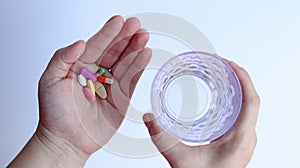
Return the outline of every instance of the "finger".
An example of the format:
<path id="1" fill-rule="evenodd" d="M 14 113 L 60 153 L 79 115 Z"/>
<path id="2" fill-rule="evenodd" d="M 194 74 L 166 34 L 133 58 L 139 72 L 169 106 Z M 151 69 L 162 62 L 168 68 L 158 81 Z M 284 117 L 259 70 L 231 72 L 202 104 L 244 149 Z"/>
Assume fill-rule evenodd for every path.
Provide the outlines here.
<path id="1" fill-rule="evenodd" d="M 121 55 L 124 51 L 130 42 L 134 34 L 138 31 L 140 27 L 140 23 L 138 19 L 136 18 L 131 18 L 127 19 L 121 31 L 120 32 L 113 40 L 107 48 L 103 55 L 104 56 L 101 56 L 97 62 L 97 64 L 99 64 L 104 67 L 109 68 L 119 59 Z"/>
<path id="2" fill-rule="evenodd" d="M 254 129 L 257 121 L 259 108 L 260 104 L 260 99 L 257 93 L 249 75 L 244 69 L 239 67 L 236 63 L 235 63 L 231 61 L 229 63 L 236 73 L 239 79 L 241 86 L 243 94 L 243 97 L 242 108 L 237 121 L 236 123 L 236 127 L 242 130 L 248 130 L 252 128 Z"/>
<path id="3" fill-rule="evenodd" d="M 69 46 L 65 48 L 59 50 L 55 53 L 47 67 L 43 75 L 42 80 L 43 81 L 47 82 L 47 85 L 50 85 L 64 78 L 66 78 L 71 67 L 79 58 L 85 50 L 86 46 L 86 44 L 84 41 L 80 40 Z"/>
<path id="4" fill-rule="evenodd" d="M 122 52 L 121 60 L 124 56 L 125 57 L 131 53 L 135 51 L 140 50 L 145 47 L 149 39 L 149 34 L 147 30 L 143 29 L 139 29 L 131 40 L 130 43 L 124 52 L 123 54 Z"/>
<path id="5" fill-rule="evenodd" d="M 107 100 L 123 114 L 127 112 L 123 110 L 125 109 L 126 110 L 130 101 L 130 99 L 137 83 L 145 68 L 149 62 L 151 58 L 152 52 L 150 48 L 145 48 L 144 50 L 138 51 L 133 52 L 122 61 L 123 62 L 128 62 L 127 59 L 134 60 L 132 64 L 130 65 L 126 63 L 125 63 L 126 67 L 121 65 L 119 67 L 122 69 L 116 68 L 114 68 L 116 73 L 115 72 L 114 77 L 119 75 L 119 72 L 123 74 L 123 70 L 126 73 L 122 77 L 120 81 L 121 82 L 115 82 L 111 85 L 107 87 L 107 94 L 108 92 Z"/>
<path id="6" fill-rule="evenodd" d="M 147 128 L 153 142 L 162 155 L 164 155 L 166 159 L 170 162 L 171 161 L 180 161 L 183 156 L 182 155 L 187 151 L 188 151 L 186 146 L 182 143 L 180 142 L 174 137 L 164 131 L 159 125 L 155 119 L 154 115 L 150 113 L 146 113 L 143 117 L 144 122 Z"/>
<path id="7" fill-rule="evenodd" d="M 118 34 L 121 30 L 123 26 L 123 18 L 120 16 L 114 16 L 108 20 L 100 31 L 98 32 L 87 41 L 87 46 L 86 50 L 82 56 L 81 55 L 80 60 L 84 63 L 95 63 L 103 53 L 104 51 Z"/>
<path id="8" fill-rule="evenodd" d="M 120 85 L 121 89 L 126 96 L 130 97 L 137 83 L 137 82 L 141 75 L 143 71 L 149 62 L 151 58 L 152 52 L 150 48 L 145 48 L 137 55 L 133 63 L 126 68 L 128 68 L 123 75 L 120 81 Z"/>
<path id="9" fill-rule="evenodd" d="M 128 106 L 130 102 L 130 98 L 123 93 L 120 87 L 118 82 L 114 82 L 113 84 L 107 87 L 106 86 L 107 94 L 107 98 L 106 100 L 114 107 L 115 107 L 124 117 L 127 111 L 128 107 Z"/>
<path id="10" fill-rule="evenodd" d="M 136 66 L 131 67 L 128 71 L 128 74 L 133 74 L 133 78 L 132 79 L 129 86 L 129 97 L 131 98 L 137 84 L 146 67 L 150 61 L 150 60 L 152 56 L 152 50 L 149 48 L 145 48 L 147 49 L 144 49 L 143 57 L 139 56 L 140 57 L 136 58 L 136 62 L 140 64 L 138 68 L 140 68 L 140 70 L 136 69 L 135 71 L 134 67 Z M 134 76 L 134 72 L 136 73 Z"/>
<path id="11" fill-rule="evenodd" d="M 125 72 L 132 63 L 137 55 L 138 52 L 136 51 L 141 51 L 145 46 L 149 39 L 149 34 L 146 30 L 142 29 L 140 29 L 134 36 L 131 40 L 130 43 L 123 53 L 119 59 L 112 68 L 112 72 L 118 72 L 114 74 L 114 76 L 116 79 L 120 79 Z M 116 70 L 117 69 L 119 70 Z"/>

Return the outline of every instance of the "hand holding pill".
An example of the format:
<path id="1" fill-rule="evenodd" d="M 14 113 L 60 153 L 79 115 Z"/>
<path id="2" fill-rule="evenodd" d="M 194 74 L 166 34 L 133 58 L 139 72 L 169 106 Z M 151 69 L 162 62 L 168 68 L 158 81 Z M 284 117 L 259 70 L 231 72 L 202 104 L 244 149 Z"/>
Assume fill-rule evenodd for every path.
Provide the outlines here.
<path id="1" fill-rule="evenodd" d="M 39 122 L 37 130 L 23 149 L 8 167 L 83 167 L 90 155 L 107 143 L 115 133 L 124 119 L 132 94 L 139 79 L 151 56 L 151 50 L 145 46 L 149 38 L 148 32 L 140 28 L 140 22 L 135 18 L 128 18 L 125 22 L 121 16 L 114 16 L 105 23 L 102 29 L 93 36 L 86 42 L 81 40 L 65 48 L 60 49 L 55 53 L 42 76 L 39 82 L 38 94 L 39 102 Z M 242 86 L 243 94 L 243 103 L 241 113 L 237 121 L 230 131 L 207 145 L 191 147 L 187 146 L 168 134 L 159 126 L 152 114 L 145 114 L 143 118 L 153 142 L 161 153 L 168 161 L 172 167 L 245 167 L 250 160 L 256 144 L 256 135 L 255 128 L 259 107 L 259 99 L 248 73 L 233 62 L 228 61 L 237 74 Z M 176 144 L 166 151 L 170 144 Z"/>
<path id="2" fill-rule="evenodd" d="M 39 111 L 40 115 L 39 126 L 36 134 L 38 138 L 44 140 L 42 144 L 50 144 L 54 145 L 52 150 L 62 156 L 71 156 L 63 159 L 73 160 L 67 163 L 75 164 L 74 160 L 84 163 L 90 154 L 98 150 L 109 141 L 119 127 L 125 115 L 133 92 L 136 84 L 141 74 L 151 58 L 151 50 L 145 46 L 149 38 L 148 32 L 140 27 L 140 23 L 137 18 L 129 18 L 125 20 L 120 16 L 114 16 L 104 24 L 103 28 L 93 36 L 86 42 L 81 40 L 65 48 L 57 50 L 47 67 L 40 80 L 38 92 L 39 96 Z M 59 148 L 63 148 L 64 154 Z M 75 167 L 69 165 L 64 167 Z"/>
<path id="3" fill-rule="evenodd" d="M 78 75 L 78 81 L 83 88 L 85 96 L 90 102 L 94 102 L 96 99 L 96 95 L 103 99 L 106 99 L 107 95 L 106 89 L 105 88 L 102 83 L 111 84 L 109 85 L 113 84 L 113 79 L 103 76 L 102 75 L 104 74 L 105 70 L 106 69 L 102 68 L 97 72 L 97 75 L 98 77 L 91 72 L 85 68 L 82 68 L 80 72 L 82 73 Z"/>

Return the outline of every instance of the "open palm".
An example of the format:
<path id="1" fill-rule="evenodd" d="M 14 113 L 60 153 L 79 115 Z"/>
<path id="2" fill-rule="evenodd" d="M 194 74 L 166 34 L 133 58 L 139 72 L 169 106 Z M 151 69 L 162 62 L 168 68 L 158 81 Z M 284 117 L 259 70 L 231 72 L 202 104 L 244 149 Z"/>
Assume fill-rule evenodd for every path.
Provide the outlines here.
<path id="1" fill-rule="evenodd" d="M 138 80 L 151 57 L 151 50 L 148 48 L 144 48 L 149 38 L 148 34 L 145 30 L 141 29 L 139 21 L 135 18 L 130 18 L 125 21 L 119 16 L 114 16 L 105 24 L 103 28 L 86 42 L 79 41 L 68 47 L 58 50 L 50 62 L 39 83 L 39 98 L 40 118 L 39 127 L 45 131 L 63 139 L 86 153 L 93 153 L 107 143 L 119 127 L 126 113 L 134 89 Z M 98 97 L 96 101 L 92 103 L 85 98 L 83 91 L 77 80 L 77 76 L 81 68 L 85 67 L 92 72 L 96 72 L 100 66 L 110 70 L 105 72 L 105 76 L 113 77 L 114 81 L 113 85 L 105 85 L 108 95 L 107 99 L 102 99 Z"/>

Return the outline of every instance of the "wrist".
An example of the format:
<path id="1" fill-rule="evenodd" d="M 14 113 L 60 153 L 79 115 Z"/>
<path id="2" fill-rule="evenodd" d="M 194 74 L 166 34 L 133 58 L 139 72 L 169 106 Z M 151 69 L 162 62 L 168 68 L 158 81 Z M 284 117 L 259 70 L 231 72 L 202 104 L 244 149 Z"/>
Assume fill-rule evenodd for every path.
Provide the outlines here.
<path id="1" fill-rule="evenodd" d="M 84 152 L 77 148 L 72 144 L 64 139 L 55 135 L 48 130 L 41 124 L 40 123 L 35 134 L 33 137 L 35 140 L 39 145 L 52 162 L 54 164 L 56 164 L 55 167 L 83 167 L 90 155 Z"/>

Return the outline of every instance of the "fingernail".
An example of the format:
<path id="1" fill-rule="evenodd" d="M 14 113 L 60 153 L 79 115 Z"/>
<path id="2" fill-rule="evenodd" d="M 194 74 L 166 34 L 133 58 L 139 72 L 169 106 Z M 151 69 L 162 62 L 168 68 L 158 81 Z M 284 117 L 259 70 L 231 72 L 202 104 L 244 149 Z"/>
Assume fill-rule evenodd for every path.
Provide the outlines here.
<path id="1" fill-rule="evenodd" d="M 85 43 L 83 40 L 79 40 L 77 41 L 70 46 L 74 49 L 73 50 L 75 49 L 74 54 L 78 54 L 76 55 L 81 56 L 82 52 L 83 53 L 85 49 Z"/>
<path id="2" fill-rule="evenodd" d="M 116 15 L 112 17 L 105 23 L 107 23 L 113 20 L 114 19 L 119 18 L 117 17 L 122 17 L 120 15 Z"/>
<path id="3" fill-rule="evenodd" d="M 81 45 L 82 41 L 81 43 L 82 40 L 79 40 L 70 45 L 64 48 L 76 48 L 78 53 L 80 51 L 81 51 L 83 47 L 82 43 Z M 78 48 L 79 46 L 77 45 L 80 45 L 80 48 Z M 79 49 L 80 49 L 80 50 L 79 51 Z"/>
<path id="4" fill-rule="evenodd" d="M 231 61 L 230 60 L 226 58 L 221 58 L 224 60 L 229 63 L 229 62 L 233 62 Z"/>
<path id="5" fill-rule="evenodd" d="M 146 114 L 145 114 L 143 118 L 144 122 L 149 122 L 153 120 L 154 120 L 154 118 L 153 114 L 148 113 Z"/>
<path id="6" fill-rule="evenodd" d="M 84 51 L 85 49 L 85 42 L 82 40 L 80 40 L 72 44 L 67 47 L 64 48 L 62 52 L 62 58 L 65 62 L 70 63 L 72 63 L 78 59 Z"/>
<path id="7" fill-rule="evenodd" d="M 222 58 L 219 54 L 215 53 L 211 54 L 214 55 L 214 56 L 219 58 L 222 59 Z"/>
<path id="8" fill-rule="evenodd" d="M 85 52 L 85 41 L 81 40 L 79 40 L 78 43 L 82 43 L 81 46 L 80 50 L 79 51 L 80 55 L 83 54 L 84 50 Z"/>
<path id="9" fill-rule="evenodd" d="M 240 66 L 236 63 L 234 61 L 230 61 L 230 63 L 234 65 L 235 67 L 240 68 Z"/>

